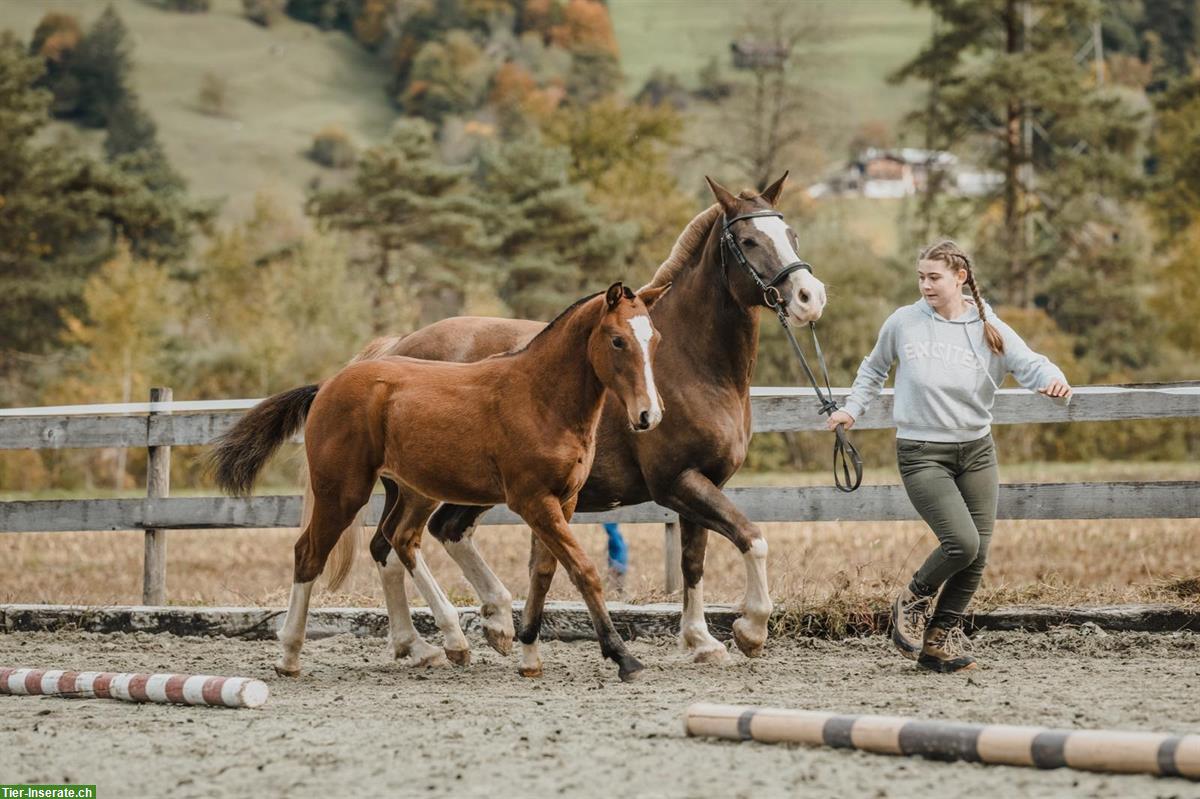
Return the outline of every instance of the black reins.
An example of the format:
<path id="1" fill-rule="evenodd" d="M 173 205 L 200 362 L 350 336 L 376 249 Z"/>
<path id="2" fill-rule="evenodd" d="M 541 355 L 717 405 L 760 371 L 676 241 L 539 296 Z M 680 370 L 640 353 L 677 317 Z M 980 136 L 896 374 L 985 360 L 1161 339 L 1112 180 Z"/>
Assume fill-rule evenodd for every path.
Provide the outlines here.
<path id="1" fill-rule="evenodd" d="M 775 312 L 821 405 L 818 413 L 830 415 L 839 408 L 833 397 L 826 365 L 816 332 L 815 322 L 809 323 L 816 355 L 825 383 L 824 394 L 788 322 L 787 301 L 777 288 L 788 276 L 799 270 L 813 271 L 812 266 L 801 259 L 784 266 L 770 281 L 765 281 L 747 260 L 731 230 L 733 224 L 742 220 L 766 217 L 784 218 L 780 211 L 764 210 L 739 215 L 723 221 L 721 254 L 723 270 L 726 248 L 733 255 L 734 259 L 746 269 L 762 293 L 764 303 Z M 834 458 L 835 486 L 841 491 L 849 493 L 857 489 L 862 482 L 863 464 L 860 454 L 849 440 L 843 424 L 835 427 Z"/>

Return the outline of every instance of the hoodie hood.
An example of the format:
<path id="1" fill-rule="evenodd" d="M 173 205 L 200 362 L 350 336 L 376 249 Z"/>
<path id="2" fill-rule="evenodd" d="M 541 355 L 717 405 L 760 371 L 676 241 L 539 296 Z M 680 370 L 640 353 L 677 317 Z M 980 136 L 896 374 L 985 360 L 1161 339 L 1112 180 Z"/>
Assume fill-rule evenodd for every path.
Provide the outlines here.
<path id="1" fill-rule="evenodd" d="M 980 317 L 973 297 L 966 295 L 962 295 L 967 308 L 960 316 L 952 320 L 948 320 L 936 312 L 923 297 L 914 302 L 911 306 L 936 322 L 959 325 L 969 325 L 980 321 Z M 990 318 L 995 318 L 994 312 L 985 299 L 983 303 L 985 314 Z"/>

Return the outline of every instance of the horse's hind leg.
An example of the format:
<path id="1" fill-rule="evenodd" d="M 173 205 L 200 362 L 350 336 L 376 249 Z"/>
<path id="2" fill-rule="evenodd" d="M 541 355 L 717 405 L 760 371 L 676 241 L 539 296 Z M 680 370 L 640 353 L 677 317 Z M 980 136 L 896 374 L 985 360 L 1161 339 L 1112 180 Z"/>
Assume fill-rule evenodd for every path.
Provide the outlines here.
<path id="1" fill-rule="evenodd" d="M 390 542 L 402 515 L 404 507 L 399 498 L 399 489 L 394 481 L 383 477 L 385 500 L 382 518 L 371 543 L 371 552 L 378 568 L 389 618 L 389 638 L 395 659 L 410 658 L 410 665 L 423 667 L 446 666 L 448 662 L 442 648 L 433 645 L 424 640 L 414 626 L 408 601 L 406 583 L 406 569 Z"/>
<path id="2" fill-rule="evenodd" d="M 442 634 L 446 658 L 458 665 L 467 665 L 470 660 L 469 644 L 461 628 L 457 610 L 434 578 L 420 551 L 420 542 L 423 529 L 429 517 L 438 503 L 418 493 L 401 488 L 401 503 L 404 509 L 391 540 L 395 551 L 413 579 L 420 593 L 427 603 Z"/>
<path id="3" fill-rule="evenodd" d="M 371 482 L 369 477 L 358 481 L 362 485 L 355 485 L 352 478 L 337 485 L 314 486 L 314 498 L 311 518 L 300 534 L 294 549 L 294 576 L 288 612 L 278 636 L 283 652 L 274 669 L 282 676 L 298 676 L 300 672 L 299 654 L 304 640 L 309 603 L 313 584 L 323 569 L 329 554 L 340 536 L 369 498 Z"/>
<path id="4" fill-rule="evenodd" d="M 682 552 L 682 568 L 684 581 L 683 610 L 681 619 L 680 642 L 683 648 L 692 655 L 694 662 L 716 662 L 728 659 L 728 652 L 723 644 L 712 636 L 706 623 L 703 593 L 703 572 L 708 530 L 680 516 Z"/>
<path id="5" fill-rule="evenodd" d="M 491 569 L 476 547 L 473 539 L 477 519 L 487 508 L 467 507 L 443 505 L 435 514 L 429 525 L 430 531 L 440 542 L 471 584 L 480 600 L 481 625 L 486 639 L 491 647 L 505 656 L 511 653 L 513 639 L 515 635 L 512 608 L 512 595 Z"/>

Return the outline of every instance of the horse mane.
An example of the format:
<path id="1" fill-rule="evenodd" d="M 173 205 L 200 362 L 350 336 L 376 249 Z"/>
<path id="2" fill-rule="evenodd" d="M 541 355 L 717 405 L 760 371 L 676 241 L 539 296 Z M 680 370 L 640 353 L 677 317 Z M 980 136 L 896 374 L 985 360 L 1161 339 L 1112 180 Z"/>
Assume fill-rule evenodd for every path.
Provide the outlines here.
<path id="1" fill-rule="evenodd" d="M 515 355 L 525 351 L 541 338 L 548 333 L 565 318 L 569 316 L 580 307 L 603 292 L 595 292 L 577 300 L 561 312 L 548 324 L 523 346 L 508 352 L 496 354 L 490 357 L 496 358 Z"/>
<path id="2" fill-rule="evenodd" d="M 721 206 L 715 203 L 698 214 L 688 223 L 678 237 L 668 257 L 658 268 L 648 284 L 642 287 L 639 291 L 665 285 L 674 281 L 680 272 L 692 261 L 704 245 L 709 231 L 716 220 L 722 213 Z"/>
<path id="3" fill-rule="evenodd" d="M 668 257 L 658 268 L 648 284 L 642 287 L 639 291 L 672 283 L 682 270 L 695 259 L 706 240 L 709 231 L 719 216 L 723 213 L 720 205 L 715 203 L 694 217 L 685 227 L 678 237 Z M 737 195 L 739 199 L 750 201 L 760 196 L 757 192 L 748 189 L 742 191 Z"/>

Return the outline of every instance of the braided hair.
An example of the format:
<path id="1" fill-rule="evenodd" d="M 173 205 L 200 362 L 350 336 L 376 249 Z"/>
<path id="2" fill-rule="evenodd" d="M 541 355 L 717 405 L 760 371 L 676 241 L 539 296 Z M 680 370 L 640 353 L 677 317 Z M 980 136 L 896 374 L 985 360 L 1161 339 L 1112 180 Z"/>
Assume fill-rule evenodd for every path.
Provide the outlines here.
<path id="1" fill-rule="evenodd" d="M 983 323 L 984 337 L 987 346 L 995 354 L 1004 354 L 1004 342 L 999 330 L 987 320 L 984 303 L 976 282 L 970 257 L 953 240 L 944 240 L 923 249 L 919 256 L 920 260 L 940 261 L 956 272 L 961 269 L 967 272 L 966 284 L 970 288 L 980 319 Z"/>

